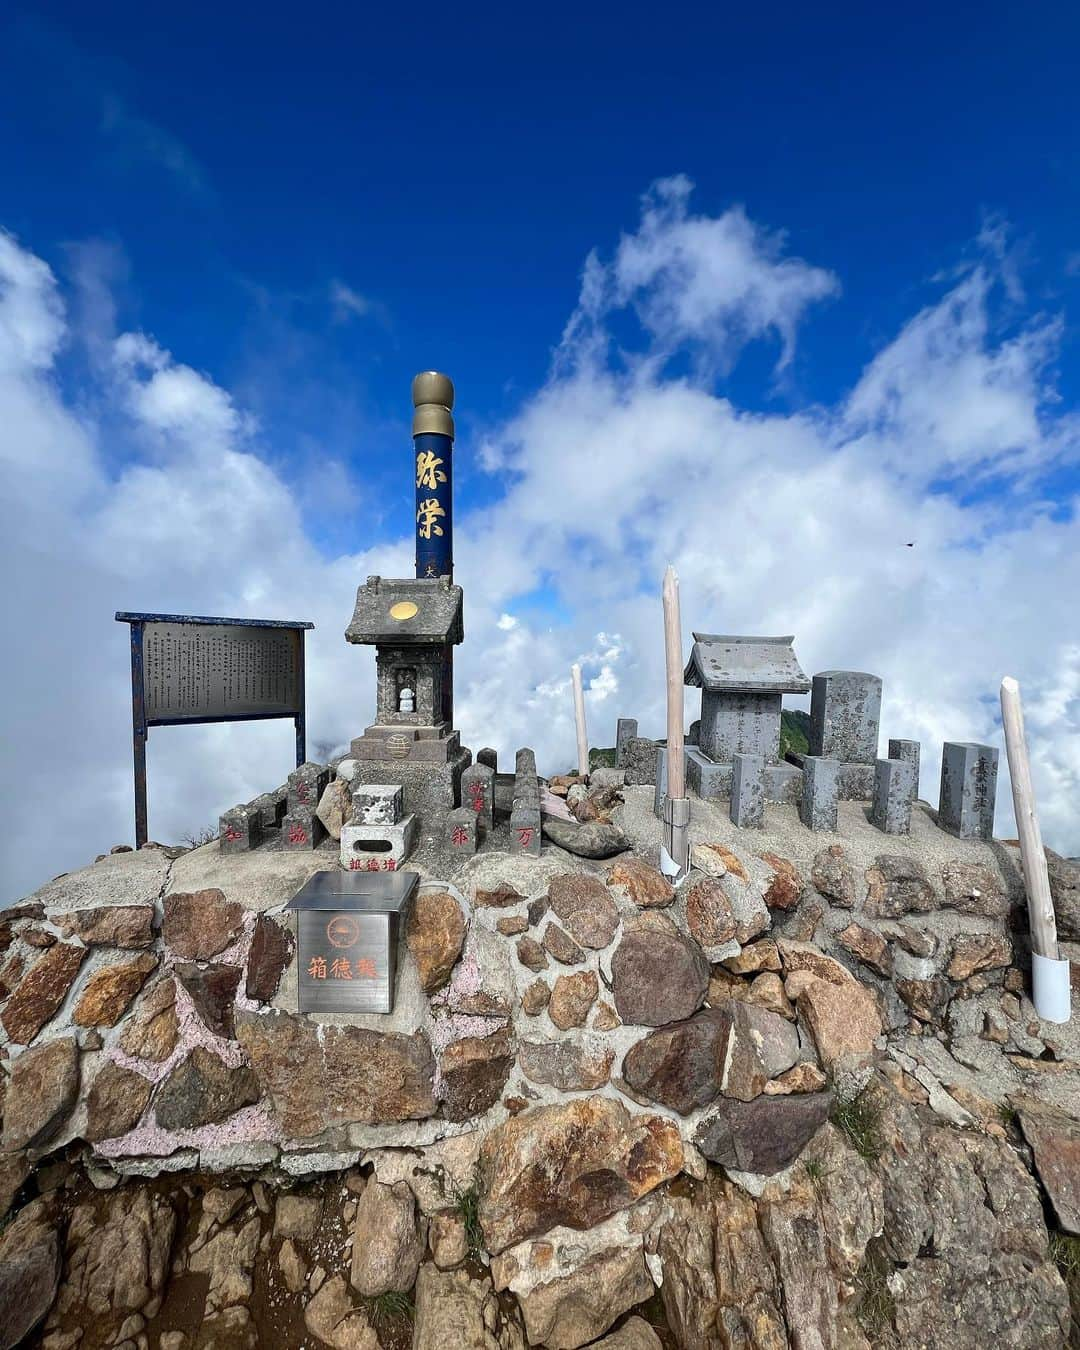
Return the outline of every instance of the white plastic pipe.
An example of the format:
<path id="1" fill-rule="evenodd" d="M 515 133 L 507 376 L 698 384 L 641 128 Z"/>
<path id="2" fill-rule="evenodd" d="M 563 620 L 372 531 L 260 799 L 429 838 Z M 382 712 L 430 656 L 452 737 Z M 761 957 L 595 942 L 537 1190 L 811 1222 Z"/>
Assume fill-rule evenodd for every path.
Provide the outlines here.
<path id="1" fill-rule="evenodd" d="M 1004 677 L 1001 686 L 1002 717 L 1028 906 L 1033 956 L 1033 1002 L 1039 1018 L 1058 1023 L 1069 1022 L 1071 1011 L 1069 961 L 1059 959 L 1055 915 L 1030 771 L 1019 686 L 1013 677 Z"/>

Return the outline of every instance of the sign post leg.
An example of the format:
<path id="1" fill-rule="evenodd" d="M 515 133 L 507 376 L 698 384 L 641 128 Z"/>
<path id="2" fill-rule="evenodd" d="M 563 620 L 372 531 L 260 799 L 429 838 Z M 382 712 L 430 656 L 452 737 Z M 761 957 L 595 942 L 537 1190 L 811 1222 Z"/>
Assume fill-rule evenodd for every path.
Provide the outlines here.
<path id="1" fill-rule="evenodd" d="M 133 743 L 135 809 L 135 849 L 143 847 L 148 839 L 148 823 L 146 777 L 146 751 L 147 729 L 146 725 L 143 670 L 143 625 L 135 622 L 131 628 Z"/>

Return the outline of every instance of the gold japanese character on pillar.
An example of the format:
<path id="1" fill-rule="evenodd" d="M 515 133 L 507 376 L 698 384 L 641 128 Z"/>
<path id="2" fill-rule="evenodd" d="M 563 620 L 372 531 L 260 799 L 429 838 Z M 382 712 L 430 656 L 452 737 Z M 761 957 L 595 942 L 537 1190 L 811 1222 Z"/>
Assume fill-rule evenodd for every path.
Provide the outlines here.
<path id="1" fill-rule="evenodd" d="M 416 475 L 416 486 L 435 490 L 438 484 L 447 482 L 447 476 L 441 467 L 444 461 L 441 457 L 437 457 L 432 451 L 422 451 L 417 454 Z"/>
<path id="2" fill-rule="evenodd" d="M 421 503 L 416 516 L 419 527 L 419 533 L 422 538 L 429 539 L 434 535 L 442 536 L 444 532 L 441 526 L 437 523 L 437 519 L 446 515 L 445 510 L 433 496 Z"/>

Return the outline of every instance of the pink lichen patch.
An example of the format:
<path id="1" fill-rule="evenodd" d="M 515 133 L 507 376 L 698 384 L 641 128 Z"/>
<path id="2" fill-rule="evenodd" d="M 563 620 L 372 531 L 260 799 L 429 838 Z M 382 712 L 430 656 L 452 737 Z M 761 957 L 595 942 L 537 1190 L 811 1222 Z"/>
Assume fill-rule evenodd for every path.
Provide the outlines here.
<path id="1" fill-rule="evenodd" d="M 433 1020 L 430 1037 L 434 1052 L 439 1055 L 449 1044 L 468 1037 L 477 1038 L 485 1038 L 504 1028 L 507 1024 L 507 1019 L 473 1015 L 451 1014 Z"/>
<path id="2" fill-rule="evenodd" d="M 261 1142 L 281 1142 L 283 1135 L 265 1101 L 242 1109 L 220 1123 L 192 1129 L 166 1131 L 157 1126 L 150 1111 L 136 1127 L 125 1135 L 99 1143 L 95 1148 L 104 1157 L 148 1156 L 165 1157 L 182 1148 L 210 1149 Z"/>

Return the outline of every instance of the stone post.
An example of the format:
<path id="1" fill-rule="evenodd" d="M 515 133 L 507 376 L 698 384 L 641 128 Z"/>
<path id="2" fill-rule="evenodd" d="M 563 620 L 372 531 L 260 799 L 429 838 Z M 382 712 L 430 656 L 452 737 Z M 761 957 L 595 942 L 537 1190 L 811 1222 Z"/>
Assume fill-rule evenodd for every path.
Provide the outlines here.
<path id="1" fill-rule="evenodd" d="M 737 753 L 733 756 L 733 769 L 730 805 L 730 818 L 738 828 L 763 828 L 765 823 L 765 758 L 760 755 Z"/>
<path id="2" fill-rule="evenodd" d="M 899 739 L 889 739 L 888 744 L 888 759 L 893 760 L 902 760 L 912 763 L 913 767 L 912 794 L 912 801 L 917 798 L 919 789 L 921 745 L 918 741 Z"/>
<path id="3" fill-rule="evenodd" d="M 489 833 L 493 826 L 494 798 L 494 771 L 488 765 L 477 763 L 464 771 L 461 780 L 461 797 L 462 807 L 471 810 L 475 817 L 475 824 Z"/>
<path id="4" fill-rule="evenodd" d="M 297 806 L 286 814 L 282 821 L 281 836 L 283 847 L 289 850 L 314 850 L 326 835 L 326 828 L 316 815 L 314 809 L 306 806 Z"/>
<path id="5" fill-rule="evenodd" d="M 994 747 L 973 743 L 958 743 L 946 742 L 943 747 L 938 818 L 940 828 L 961 838 L 992 839 L 996 793 L 998 750 Z"/>
<path id="6" fill-rule="evenodd" d="M 616 767 L 625 767 L 625 754 L 626 744 L 629 740 L 637 737 L 638 731 L 638 723 L 636 719 L 620 718 L 617 721 L 616 744 Z"/>
<path id="7" fill-rule="evenodd" d="M 453 852 L 466 854 L 475 853 L 478 841 L 478 816 L 470 806 L 463 806 L 450 811 L 446 818 L 446 839 Z"/>
<path id="8" fill-rule="evenodd" d="M 813 675 L 809 740 L 810 756 L 833 759 L 845 763 L 872 765 L 877 760 L 882 682 L 880 678 L 867 673 L 850 671 L 828 671 Z"/>
<path id="9" fill-rule="evenodd" d="M 494 748 L 488 747 L 484 747 L 477 751 L 475 759 L 477 764 L 485 765 L 491 769 L 493 773 L 498 773 L 498 761 L 497 752 Z"/>
<path id="10" fill-rule="evenodd" d="M 915 763 L 910 759 L 889 759 L 876 760 L 873 801 L 871 811 L 871 823 L 887 834 L 910 834 L 912 804 L 915 794 Z"/>
<path id="11" fill-rule="evenodd" d="M 658 819 L 663 820 L 663 806 L 668 794 L 667 748 L 663 746 L 656 746 L 656 778 L 654 788 L 654 814 Z"/>
<path id="12" fill-rule="evenodd" d="M 813 831 L 836 832 L 838 811 L 838 776 L 840 765 L 839 760 L 818 756 L 805 756 L 803 763 L 803 791 L 800 806 L 800 816 L 804 824 Z"/>
<path id="13" fill-rule="evenodd" d="M 237 806 L 224 813 L 219 819 L 219 848 L 222 855 L 246 851 L 256 848 L 263 838 L 262 818 L 259 810 L 254 803 L 249 806 Z"/>
<path id="14" fill-rule="evenodd" d="M 289 813 L 306 809 L 315 810 L 329 782 L 330 774 L 328 768 L 311 762 L 306 762 L 288 775 L 287 801 Z"/>

